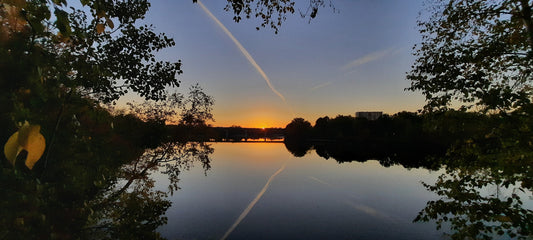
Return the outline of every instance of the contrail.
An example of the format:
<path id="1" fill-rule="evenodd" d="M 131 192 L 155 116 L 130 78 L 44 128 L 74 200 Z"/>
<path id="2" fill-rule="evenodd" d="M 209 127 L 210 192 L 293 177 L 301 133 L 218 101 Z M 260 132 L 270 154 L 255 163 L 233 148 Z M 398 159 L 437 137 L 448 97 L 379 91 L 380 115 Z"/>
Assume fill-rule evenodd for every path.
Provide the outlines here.
<path id="1" fill-rule="evenodd" d="M 365 213 L 369 215 L 374 217 L 388 220 L 393 222 L 397 222 L 399 221 L 386 214 L 379 211 L 372 207 L 355 202 L 349 198 L 353 198 L 355 197 L 350 195 L 352 194 L 348 194 L 340 189 L 337 188 L 327 182 L 312 176 L 309 176 L 309 178 L 315 181 L 325 185 L 336 190 L 340 193 L 345 196 L 344 202 L 349 206 L 354 209 Z"/>
<path id="2" fill-rule="evenodd" d="M 384 219 L 397 224 L 398 220 L 394 219 L 390 216 L 377 210 L 376 209 L 366 205 L 360 204 L 350 200 L 345 200 L 344 202 L 349 206 L 356 210 L 363 212 L 367 214 L 376 218 L 379 218 Z"/>
<path id="3" fill-rule="evenodd" d="M 277 175 L 283 171 L 286 165 L 285 163 L 282 167 L 271 176 L 270 177 L 267 182 L 262 189 L 250 203 L 233 224 L 226 232 L 221 239 L 222 240 L 226 239 L 231 233 L 238 225 L 247 215 L 262 196 L 265 193 L 269 186 L 271 182 Z"/>
<path id="4" fill-rule="evenodd" d="M 323 184 L 328 186 L 329 187 L 334 188 L 332 185 L 324 181 L 312 176 L 309 176 L 309 178 Z"/>
<path id="5" fill-rule="evenodd" d="M 284 103 L 288 105 L 288 104 L 284 96 L 278 91 L 275 88 L 266 74 L 249 53 L 242 45 L 224 25 L 210 12 L 200 0 L 196 1 L 199 5 L 210 18 L 218 25 L 235 44 L 250 63 L 264 79 L 272 91 L 280 97 Z"/>

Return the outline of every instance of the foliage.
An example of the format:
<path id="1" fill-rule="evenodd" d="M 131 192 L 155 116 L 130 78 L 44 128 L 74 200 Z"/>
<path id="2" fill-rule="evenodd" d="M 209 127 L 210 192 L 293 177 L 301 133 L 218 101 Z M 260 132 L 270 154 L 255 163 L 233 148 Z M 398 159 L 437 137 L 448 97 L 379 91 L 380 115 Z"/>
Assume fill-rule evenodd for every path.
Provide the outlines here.
<path id="1" fill-rule="evenodd" d="M 300 132 L 293 131 L 292 135 L 286 136 L 285 143 L 286 148 L 297 157 L 302 157 L 313 147 L 318 155 L 326 159 L 332 158 L 340 163 L 345 162 L 358 161 L 363 162 L 369 159 L 379 160 L 380 164 L 387 167 L 398 164 L 408 168 L 415 167 L 422 167 L 430 169 L 437 169 L 440 165 L 434 162 L 430 156 L 443 154 L 451 141 L 443 136 L 447 136 L 449 132 L 442 132 L 428 131 L 424 129 L 426 115 L 420 115 L 416 113 L 400 112 L 392 116 L 384 115 L 376 120 L 370 120 L 340 115 L 334 118 L 324 117 L 317 119 L 315 125 L 310 128 L 301 128 Z"/>
<path id="2" fill-rule="evenodd" d="M 238 126 L 232 126 L 228 127 L 216 127 L 212 129 L 209 139 L 216 141 L 222 142 L 224 141 L 235 142 L 255 140 L 270 141 L 283 140 L 285 133 L 285 129 L 281 128 L 245 128 Z"/>
<path id="3" fill-rule="evenodd" d="M 227 11 L 233 12 L 234 14 L 233 21 L 238 22 L 242 19 L 242 15 L 249 19 L 253 15 L 254 17 L 262 19 L 261 27 L 265 27 L 267 26 L 273 29 L 277 33 L 282 22 L 286 20 L 286 13 L 294 13 L 294 2 L 290 0 L 272 1 L 265 1 L 243 0 L 228 0 L 225 9 Z M 260 26 L 255 29 L 259 30 Z"/>
<path id="4" fill-rule="evenodd" d="M 66 2 L 51 3 L 38 1 L 30 1 L 20 8 L 21 14 L 28 16 L 46 16 L 34 22 L 27 22 L 31 34 L 21 39 L 10 39 L 9 42 L 24 40 L 29 55 L 44 55 L 48 58 L 35 62 L 41 82 L 47 87 L 60 86 L 81 90 L 101 100 L 112 101 L 131 90 L 148 99 L 164 99 L 164 86 L 177 86 L 179 82 L 174 75 L 181 73 L 180 62 L 175 63 L 156 61 L 152 53 L 174 45 L 174 41 L 163 34 L 157 34 L 153 32 L 153 27 L 148 25 L 138 26 L 136 21 L 143 18 L 150 5 L 147 1 L 111 1 L 107 2 L 93 1 L 80 1 L 87 9 L 72 9 L 68 10 Z M 51 15 L 48 9 L 53 7 L 56 20 L 53 25 Z"/>
<path id="5" fill-rule="evenodd" d="M 47 147 L 47 151 L 41 160 L 37 162 L 31 171 L 22 168 L 2 168 L 1 195 L 5 197 L 1 204 L 6 211 L 1 212 L 1 235 L 8 239 L 18 239 L 76 238 L 82 231 L 88 215 L 92 210 L 85 205 L 85 201 L 94 197 L 98 192 L 103 191 L 116 179 L 116 169 L 122 164 L 138 156 L 141 152 L 133 147 L 135 143 L 124 141 L 128 137 L 119 135 L 112 131 L 110 126 L 111 116 L 104 110 L 89 104 L 85 101 L 80 101 L 79 104 L 73 105 L 63 113 L 74 118 L 62 118 L 59 124 L 62 128 L 55 137 L 54 145 L 51 140 Z M 57 149 L 50 152 L 50 148 Z"/>
<path id="6" fill-rule="evenodd" d="M 164 101 L 159 101 L 147 100 L 138 105 L 134 102 L 126 104 L 129 106 L 128 112 L 138 117 L 145 122 L 154 122 L 162 124 L 182 124 L 187 126 L 196 127 L 206 125 L 208 120 L 214 120 L 211 112 L 214 101 L 213 97 L 207 95 L 198 83 L 189 88 L 189 92 L 185 95 L 176 92 L 169 95 L 168 99 Z"/>
<path id="7" fill-rule="evenodd" d="M 483 118 L 491 124 L 478 125 L 474 134 L 466 135 L 450 147 L 446 155 L 439 160 L 446 166 L 446 173 L 442 174 L 434 184 L 423 184 L 428 190 L 434 192 L 439 196 L 437 200 L 429 201 L 426 206 L 418 215 L 415 221 L 426 221 L 435 220 L 439 229 L 446 223 L 450 223 L 452 231 L 451 235 L 452 239 L 491 239 L 498 235 L 514 238 L 526 239 L 533 234 L 533 211 L 525 207 L 522 200 L 533 192 L 533 174 L 532 170 L 533 162 L 533 135 L 532 106 L 528 105 L 513 112 L 509 115 L 496 115 Z"/>
<path id="8" fill-rule="evenodd" d="M 207 170 L 210 162 L 209 155 L 214 151 L 208 145 L 201 143 L 164 143 L 160 140 L 154 140 L 160 146 L 144 150 L 149 143 L 145 140 L 151 139 L 153 126 L 129 115 L 111 116 L 106 109 L 84 103 L 77 107 L 71 106 L 65 114 L 72 117 L 74 111 L 76 118 L 63 118 L 60 124 L 63 128 L 56 137 L 55 144 L 61 147 L 61 151 L 52 151 L 48 159 L 38 161 L 32 171 L 18 168 L 2 168 L 0 175 L 0 195 L 5 196 L 0 201 L 0 205 L 5 211 L 0 211 L 0 237 L 10 239 L 70 239 L 74 238 L 121 239 L 156 239 L 160 237 L 156 230 L 161 225 L 166 223 L 165 212 L 170 205 L 167 191 L 153 190 L 154 182 L 149 176 L 152 171 L 163 168 L 171 180 L 170 193 L 178 189 L 179 173 L 190 168 L 197 161 Z"/>
<path id="9" fill-rule="evenodd" d="M 507 111 L 529 103 L 532 92 L 533 76 L 531 69 L 533 62 L 533 32 L 532 5 L 530 1 L 524 0 L 498 0 L 494 1 L 476 0 L 437 0 L 430 4 L 427 10 L 430 15 L 421 17 L 418 23 L 422 37 L 422 43 L 414 47 L 417 59 L 407 77 L 412 82 L 408 90 L 415 91 L 421 91 L 425 96 L 427 101 L 426 110 L 445 109 L 457 102 L 461 104 L 463 108 L 470 108 L 475 105 L 479 106 L 483 111 L 492 110 Z"/>
<path id="10" fill-rule="evenodd" d="M 88 128 L 99 117 L 109 118 L 102 108 L 95 107 L 101 102 L 112 102 L 130 90 L 148 99 L 161 100 L 166 98 L 165 86 L 179 86 L 175 75 L 181 73 L 180 62 L 174 63 L 154 60 L 154 52 L 174 45 L 174 41 L 163 34 L 155 34 L 152 26 L 138 24 L 138 20 L 143 18 L 150 4 L 145 0 L 111 1 L 81 0 L 82 8 L 76 9 L 67 5 L 67 1 L 30 1 L 17 0 L 0 2 L 0 106 L 0 124 L 6 127 L 0 133 L 0 139 L 7 139 L 17 128 L 16 123 L 26 120 L 40 125 L 42 134 L 48 141 L 42 168 L 46 168 L 48 161 L 59 161 L 66 156 L 58 152 L 72 153 L 71 158 L 80 154 L 65 147 L 76 149 L 96 136 L 105 138 L 110 136 L 97 129 Z M 108 130 L 111 122 L 106 122 Z M 87 125 L 79 127 L 80 122 Z M 87 148 L 77 152 L 86 152 Z M 89 122 L 83 122 L 82 117 Z"/>
<path id="11" fill-rule="evenodd" d="M 233 19 L 236 22 L 240 22 L 244 16 L 247 20 L 252 17 L 258 18 L 262 21 L 260 25 L 256 27 L 257 31 L 261 28 L 269 27 L 274 30 L 276 34 L 277 34 L 282 24 L 286 19 L 288 14 L 293 14 L 295 11 L 295 1 L 291 0 L 270 1 L 258 0 L 227 0 L 225 10 L 234 14 Z M 309 17 L 309 19 L 315 18 L 319 9 L 324 7 L 327 5 L 335 10 L 332 0 L 309 0 L 307 9 L 304 11 L 299 11 L 302 18 Z M 193 0 L 193 2 L 197 2 L 197 0 Z"/>
<path id="12" fill-rule="evenodd" d="M 428 136 L 433 133 L 424 130 L 424 115 L 420 115 L 416 113 L 404 112 L 400 112 L 392 116 L 385 115 L 376 120 L 369 120 L 365 118 L 355 118 L 351 116 L 338 115 L 336 118 L 323 117 L 316 120 L 315 126 L 312 127 L 306 120 L 299 118 L 294 119 L 286 128 L 286 133 L 289 137 L 297 137 L 301 139 L 324 141 L 337 141 L 356 142 L 360 143 L 365 142 L 372 142 L 376 143 L 393 142 L 397 143 L 404 142 L 418 143 L 419 142 L 430 141 L 429 139 L 435 136 Z"/>
<path id="13" fill-rule="evenodd" d="M 142 19 L 149 6 L 147 0 L 131 1 L 81 1 L 82 9 L 69 8 L 66 1 L 3 1 L 0 5 L 0 25 L 2 29 L 0 39 L 0 104 L 3 111 L 0 115 L 0 124 L 7 126 L 6 131 L 10 132 L 15 129 L 15 123 L 27 120 L 41 125 L 47 139 L 46 133 L 56 134 L 58 120 L 63 117 L 64 110 L 81 96 L 105 102 L 112 102 L 130 90 L 148 99 L 159 100 L 165 99 L 165 87 L 179 85 L 176 75 L 181 73 L 180 62 L 170 63 L 154 59 L 154 52 L 174 45 L 174 41 L 163 34 L 155 34 L 152 26 L 138 24 L 137 20 Z M 2 131 L 0 137 L 6 137 L 7 133 Z"/>
<path id="14" fill-rule="evenodd" d="M 533 211 L 524 207 L 522 199 L 525 194 L 520 194 L 522 188 L 515 185 L 503 186 L 501 182 L 502 178 L 501 174 L 495 174 L 496 169 L 480 167 L 476 169 L 465 167 L 452 170 L 448 170 L 446 174 L 441 175 L 434 185 L 424 184 L 427 189 L 436 193 L 441 197 L 437 200 L 429 201 L 426 206 L 414 221 L 423 221 L 436 220 L 438 230 L 447 222 L 451 224 L 451 239 L 492 239 L 498 235 L 504 235 L 513 238 L 527 239 L 531 234 L 533 219 Z M 496 189 L 488 194 L 481 189 Z"/>
<path id="15" fill-rule="evenodd" d="M 299 140 L 303 140 L 307 139 L 310 135 L 310 133 L 312 128 L 311 123 L 302 118 L 294 118 L 285 128 L 285 139 L 286 141 Z"/>
<path id="16" fill-rule="evenodd" d="M 214 120 L 211 111 L 214 104 L 214 100 L 211 96 L 207 95 L 199 85 L 200 84 L 195 84 L 189 88 L 189 91 L 186 98 L 180 98 L 182 99 L 181 103 L 179 107 L 181 110 L 180 117 L 181 115 L 180 123 L 187 126 L 197 127 L 206 125 L 207 121 Z"/>

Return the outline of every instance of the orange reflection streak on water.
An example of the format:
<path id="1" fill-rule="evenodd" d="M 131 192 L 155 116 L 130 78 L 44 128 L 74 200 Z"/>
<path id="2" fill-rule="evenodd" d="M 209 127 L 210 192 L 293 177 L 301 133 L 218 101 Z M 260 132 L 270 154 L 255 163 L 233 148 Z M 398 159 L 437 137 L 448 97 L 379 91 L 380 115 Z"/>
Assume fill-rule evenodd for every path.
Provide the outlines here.
<path id="1" fill-rule="evenodd" d="M 283 143 L 279 142 L 245 142 L 231 143 L 228 142 L 224 143 L 213 143 L 216 147 L 216 153 L 224 157 L 227 161 L 242 167 L 243 163 L 236 160 L 239 159 L 231 156 L 238 156 L 242 159 L 246 159 L 246 166 L 250 167 L 250 169 L 240 169 L 243 171 L 250 171 L 253 169 L 261 169 L 265 176 L 268 176 L 267 169 L 277 169 L 277 167 L 285 162 L 287 158 L 287 152 L 278 151 L 279 148 L 284 149 Z"/>

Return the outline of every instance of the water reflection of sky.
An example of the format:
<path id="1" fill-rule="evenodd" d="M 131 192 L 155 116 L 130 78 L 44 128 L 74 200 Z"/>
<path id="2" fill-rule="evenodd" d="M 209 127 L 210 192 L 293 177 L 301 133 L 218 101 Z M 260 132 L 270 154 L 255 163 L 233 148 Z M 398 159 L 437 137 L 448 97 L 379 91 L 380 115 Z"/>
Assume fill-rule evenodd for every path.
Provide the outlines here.
<path id="1" fill-rule="evenodd" d="M 422 169 L 406 169 L 400 166 L 382 167 L 377 161 L 357 162 L 339 164 L 333 160 L 325 160 L 313 153 L 301 158 L 293 157 L 282 144 L 268 143 L 218 143 L 213 145 L 215 152 L 211 157 L 212 169 L 205 175 L 201 166 L 182 173 L 179 185 L 182 189 L 174 194 L 171 198 L 173 205 L 167 212 L 168 224 L 160 228 L 160 232 L 169 239 L 220 239 L 265 186 L 269 178 L 286 163 L 286 167 L 273 178 L 265 192 L 245 217 L 229 235 L 228 239 L 353 239 L 357 238 L 378 239 L 436 239 L 441 237 L 432 224 L 412 223 L 417 214 L 434 195 L 425 190 L 419 181 L 432 183 L 441 172 L 432 172 Z M 165 176 L 155 174 L 155 177 L 160 184 L 161 188 L 165 188 Z"/>

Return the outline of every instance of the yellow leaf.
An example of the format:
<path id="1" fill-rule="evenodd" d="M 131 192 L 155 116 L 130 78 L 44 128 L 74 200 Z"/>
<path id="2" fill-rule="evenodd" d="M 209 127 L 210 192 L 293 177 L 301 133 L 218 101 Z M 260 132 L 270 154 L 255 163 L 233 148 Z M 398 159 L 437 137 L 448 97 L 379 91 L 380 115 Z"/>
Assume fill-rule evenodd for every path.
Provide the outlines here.
<path id="1" fill-rule="evenodd" d="M 23 125 L 22 125 L 18 131 L 19 134 L 18 141 L 19 146 L 23 146 L 27 144 L 26 143 L 28 139 L 30 132 L 30 125 L 28 121 L 25 121 Z"/>
<path id="2" fill-rule="evenodd" d="M 40 125 L 31 125 L 26 121 L 21 128 L 10 137 L 4 147 L 4 153 L 9 161 L 15 166 L 16 159 L 21 150 L 27 150 L 27 155 L 25 165 L 31 170 L 35 164 L 40 158 L 44 152 L 46 144 L 44 136 L 40 132 Z"/>
<path id="3" fill-rule="evenodd" d="M 45 148 L 45 140 L 44 136 L 40 132 L 40 125 L 31 125 L 29 128 L 29 134 L 25 144 L 25 145 L 21 146 L 28 152 L 25 164 L 30 169 L 32 169 L 34 165 L 40 158 L 44 152 Z"/>
<path id="4" fill-rule="evenodd" d="M 19 132 L 15 132 L 8 140 L 5 145 L 4 148 L 4 153 L 6 157 L 11 163 L 13 165 L 15 164 L 16 158 L 22 149 L 18 143 L 18 138 Z"/>
<path id="5" fill-rule="evenodd" d="M 104 31 L 105 27 L 104 24 L 100 23 L 96 25 L 96 29 L 98 34 L 100 34 Z"/>

